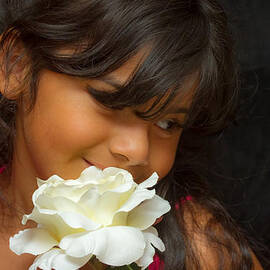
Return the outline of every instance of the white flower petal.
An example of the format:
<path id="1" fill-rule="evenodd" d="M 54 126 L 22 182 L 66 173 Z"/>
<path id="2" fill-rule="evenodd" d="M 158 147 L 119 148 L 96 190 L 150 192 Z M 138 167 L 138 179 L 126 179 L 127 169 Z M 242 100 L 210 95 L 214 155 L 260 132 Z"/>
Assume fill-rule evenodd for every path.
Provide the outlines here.
<path id="1" fill-rule="evenodd" d="M 153 262 L 153 258 L 155 253 L 155 249 L 153 247 L 150 243 L 146 243 L 146 245 L 143 256 L 139 258 L 136 262 L 136 264 L 144 269 L 146 268 Z"/>
<path id="2" fill-rule="evenodd" d="M 154 197 L 155 195 L 155 190 L 149 190 L 145 189 L 143 190 L 139 190 L 137 189 L 128 199 L 115 213 L 111 222 L 112 225 L 118 225 L 119 223 L 119 219 L 121 219 L 126 222 L 121 224 L 122 225 L 127 225 L 126 219 L 122 219 L 122 218 L 128 216 L 123 214 L 123 213 L 127 213 L 142 203 L 143 201 L 148 200 Z"/>
<path id="3" fill-rule="evenodd" d="M 64 253 L 62 250 L 54 248 L 43 254 L 36 257 L 33 263 L 30 267 L 29 270 L 36 270 L 40 269 L 47 270 L 51 270 L 52 268 L 52 262 L 55 257 L 60 254 Z"/>
<path id="4" fill-rule="evenodd" d="M 127 179 L 123 178 L 123 174 L 121 173 L 118 174 L 114 176 L 110 176 L 104 179 L 103 183 L 98 186 L 99 193 L 102 194 L 109 191 L 109 192 L 122 193 L 129 191 L 132 189 L 133 189 L 137 186 L 136 185 L 133 181 L 131 176 L 131 174 L 129 179 Z"/>
<path id="5" fill-rule="evenodd" d="M 76 270 L 83 266 L 84 265 L 90 260 L 91 256 L 92 255 L 79 258 L 69 257 L 71 256 L 66 255 L 64 251 L 60 249 L 53 249 L 37 257 L 34 262 L 29 269 L 30 270 L 38 270 L 36 269 L 50 270 L 54 269 L 55 270 Z"/>
<path id="6" fill-rule="evenodd" d="M 47 187 L 47 189 L 45 191 L 47 196 L 53 199 L 56 197 L 64 197 L 69 199 L 73 201 L 74 202 L 78 202 L 83 194 L 90 188 L 92 187 L 88 185 L 84 185 L 75 180 L 72 180 L 68 181 L 68 180 L 56 187 Z"/>
<path id="7" fill-rule="evenodd" d="M 121 175 L 123 179 L 124 178 L 126 182 L 128 182 L 133 179 L 132 175 L 127 171 L 123 169 L 115 167 L 108 167 L 103 170 L 103 174 L 105 178 L 107 177 Z"/>
<path id="8" fill-rule="evenodd" d="M 128 212 L 130 211 L 146 200 L 152 199 L 155 195 L 155 190 L 148 190 L 146 189 L 142 190 L 138 190 L 138 189 L 134 191 L 134 192 L 128 199 L 125 203 L 117 212 Z"/>
<path id="9" fill-rule="evenodd" d="M 139 259 L 143 255 L 145 246 L 145 241 L 143 235 L 140 230 L 131 227 L 119 226 L 113 227 L 107 227 L 93 232 L 87 233 L 83 233 L 75 235 L 71 235 L 64 237 L 58 246 L 63 249 L 71 256 L 77 257 L 84 256 L 89 254 L 93 254 L 102 262 L 109 265 L 115 266 L 119 266 L 129 264 Z"/>
<path id="10" fill-rule="evenodd" d="M 38 183 L 45 184 L 48 186 L 53 186 L 55 187 L 59 185 L 59 184 L 64 182 L 65 180 L 60 177 L 57 175 L 53 175 L 46 180 L 44 180 L 38 179 Z"/>
<path id="11" fill-rule="evenodd" d="M 126 193 L 122 194 L 119 194 L 112 192 L 106 192 L 100 197 L 98 207 L 95 209 L 97 221 L 107 226 L 112 224 L 114 215 L 118 212 L 118 210 L 122 203 L 125 203 L 129 196 L 128 195 L 130 194 Z"/>
<path id="12" fill-rule="evenodd" d="M 94 166 L 89 166 L 91 167 L 86 168 L 81 174 L 78 180 L 79 181 L 82 183 L 86 183 L 99 184 L 99 180 L 103 177 L 103 171 L 98 168 Z"/>
<path id="13" fill-rule="evenodd" d="M 46 183 L 45 185 L 41 185 L 37 190 L 35 190 L 32 196 L 32 200 L 35 207 L 36 205 L 36 201 L 38 197 L 42 194 L 43 194 L 44 191 L 47 187 Z"/>
<path id="14" fill-rule="evenodd" d="M 17 234 L 10 238 L 9 242 L 10 248 L 10 249 L 18 255 L 22 254 L 23 253 L 30 253 L 34 255 L 38 255 L 47 251 L 58 244 L 58 242 L 51 236 L 49 232 L 43 229 L 39 228 L 35 228 L 31 229 L 27 229 L 23 231 L 21 231 Z"/>
<path id="15" fill-rule="evenodd" d="M 43 180 L 39 178 L 37 178 L 37 183 L 38 187 L 39 187 L 44 184 L 48 185 L 46 186 L 50 185 L 54 185 L 54 186 L 59 184 L 60 183 L 64 181 L 62 178 L 56 175 L 52 175 L 52 176 L 47 179 L 48 180 Z"/>
<path id="16" fill-rule="evenodd" d="M 119 212 L 115 214 L 113 218 L 113 220 L 111 225 L 114 226 L 127 226 L 127 220 L 129 213 L 127 212 Z"/>
<path id="17" fill-rule="evenodd" d="M 150 200 L 147 200 L 143 202 L 137 207 L 129 212 L 129 214 L 127 224 L 129 226 L 140 228 L 141 230 L 145 230 L 155 222 L 157 218 L 161 217 L 163 215 L 168 212 L 171 208 L 168 202 L 156 195 Z"/>
<path id="18" fill-rule="evenodd" d="M 103 193 L 107 191 L 115 193 L 125 193 L 133 189 L 135 189 L 135 185 L 133 181 L 125 181 L 124 183 L 120 183 L 122 182 L 122 179 L 119 179 L 119 180 L 118 184 L 117 181 L 113 181 L 115 182 L 111 184 L 113 185 L 108 186 L 108 183 L 104 184 L 104 187 L 101 186 L 100 189 L 102 192 Z M 119 178 L 123 178 L 121 177 L 123 176 L 119 177 Z M 115 180 L 117 180 L 116 178 Z"/>
<path id="19" fill-rule="evenodd" d="M 117 213 L 119 208 L 123 204 L 129 199 L 131 193 L 127 192 L 121 194 L 109 191 L 106 192 L 101 195 L 99 195 L 95 189 L 91 189 L 83 195 L 79 203 L 83 207 L 85 212 L 87 212 L 87 216 L 91 218 L 95 222 L 107 226 L 112 224 L 115 213 Z M 121 224 L 124 225 L 126 224 Z"/>
<path id="20" fill-rule="evenodd" d="M 34 205 L 34 209 L 30 215 L 24 215 L 23 220 L 24 225 L 29 218 L 38 224 L 38 228 L 26 230 L 11 238 L 11 247 L 15 247 L 15 251 L 19 254 L 26 252 L 39 255 L 29 270 L 43 269 L 48 270 L 73 270 L 78 269 L 83 265 L 94 255 L 102 262 L 112 266 L 121 266 L 136 262 L 141 265 L 144 270 L 153 259 L 154 247 L 164 251 L 164 245 L 157 235 L 157 231 L 151 226 L 156 220 L 170 209 L 169 204 L 155 194 L 155 189 L 147 190 L 157 183 L 158 175 L 155 173 L 139 185 L 135 183 L 132 176 L 128 171 L 118 168 L 112 167 L 101 170 L 92 166 L 83 171 L 78 179 L 63 179 L 58 176 L 54 175 L 45 181 L 38 179 L 38 188 L 34 193 L 32 198 Z"/>
<path id="21" fill-rule="evenodd" d="M 91 188 L 81 197 L 79 202 L 78 202 L 84 210 L 84 211 L 88 213 L 88 215 L 93 215 L 96 213 L 94 213 L 98 207 L 99 206 L 99 202 L 100 196 L 97 189 L 95 188 Z"/>
<path id="22" fill-rule="evenodd" d="M 131 174 L 127 171 L 119 168 L 113 167 L 108 167 L 103 170 L 104 177 L 107 179 L 107 183 L 110 183 L 109 188 L 111 191 L 118 192 L 125 192 L 129 190 L 134 186 L 138 186 L 137 185 L 133 180 L 133 178 Z"/>
<path id="23" fill-rule="evenodd" d="M 45 195 L 41 194 L 43 195 L 40 195 L 36 202 L 37 207 L 41 213 L 45 210 L 55 210 L 56 212 L 61 211 L 65 211 L 79 213 L 84 214 L 84 209 L 77 203 L 67 197 L 58 196 L 53 198 L 49 196 Z M 47 212 L 48 211 L 44 212 L 47 213 Z"/>
<path id="24" fill-rule="evenodd" d="M 37 180 L 38 182 L 39 187 L 34 193 L 32 199 L 36 207 L 36 201 L 40 195 L 45 195 L 51 198 L 58 197 L 65 197 L 75 202 L 77 202 L 80 198 L 90 187 L 90 186 L 80 182 L 81 181 L 75 180 L 64 180 L 59 177 L 55 175 L 51 177 L 46 181 L 43 181 L 39 179 Z"/>
<path id="25" fill-rule="evenodd" d="M 90 231 L 98 229 L 101 225 L 96 223 L 90 219 L 84 216 L 79 213 L 63 212 L 57 214 L 63 219 L 63 220 L 66 224 L 72 228 L 78 229 L 81 228 Z"/>
<path id="26" fill-rule="evenodd" d="M 150 265 L 153 261 L 154 253 L 155 255 L 155 250 L 153 247 L 153 246 L 157 248 L 161 251 L 163 252 L 165 249 L 165 247 L 161 239 L 157 236 L 157 232 L 155 228 L 153 227 L 151 227 L 144 231 L 143 230 L 143 234 L 146 242 L 146 245 L 143 256 L 138 260 L 137 259 L 136 264 L 144 269 Z"/>
<path id="27" fill-rule="evenodd" d="M 69 234 L 76 233 L 78 232 L 78 230 L 72 228 L 66 224 L 60 216 L 56 214 L 54 215 L 49 215 L 42 213 L 36 208 L 35 207 L 30 215 L 25 215 L 23 221 L 26 222 L 28 218 L 29 219 L 35 221 L 36 223 L 41 225 L 49 231 L 51 235 L 54 235 L 57 240 L 59 240 L 63 237 Z"/>
<path id="28" fill-rule="evenodd" d="M 41 185 L 42 185 L 46 183 L 47 182 L 41 179 L 37 178 L 37 184 L 39 188 Z"/>
<path id="29" fill-rule="evenodd" d="M 155 171 L 150 177 L 138 185 L 138 189 L 145 189 L 153 187 L 155 185 L 156 185 L 157 182 L 159 177 L 157 173 Z"/>
<path id="30" fill-rule="evenodd" d="M 143 231 L 143 234 L 146 240 L 150 243 L 156 248 L 160 251 L 163 252 L 165 251 L 165 247 L 163 242 L 162 241 L 158 236 L 158 234 L 157 230 L 153 227 L 149 227 L 149 228 Z"/>

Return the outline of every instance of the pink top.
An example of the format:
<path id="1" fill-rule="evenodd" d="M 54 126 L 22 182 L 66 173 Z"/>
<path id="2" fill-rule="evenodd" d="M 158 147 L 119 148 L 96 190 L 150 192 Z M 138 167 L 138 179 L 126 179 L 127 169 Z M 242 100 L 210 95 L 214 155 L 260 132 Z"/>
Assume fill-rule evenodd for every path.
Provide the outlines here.
<path id="1" fill-rule="evenodd" d="M 154 259 L 153 263 L 150 264 L 148 268 L 148 270 L 163 270 L 164 268 L 164 263 L 159 257 L 157 254 L 155 254 L 153 259 Z"/>
<path id="2" fill-rule="evenodd" d="M 4 167 L 0 167 L 0 175 L 6 168 L 6 166 L 2 166 Z"/>
<path id="3" fill-rule="evenodd" d="M 149 265 L 148 270 L 163 270 L 164 268 L 164 263 L 159 257 L 157 254 L 155 254 L 153 259 L 155 260 Z M 189 196 L 184 197 L 180 198 L 179 203 L 178 201 L 175 205 L 175 209 L 178 210 L 180 208 L 180 204 L 182 205 L 188 201 L 190 201 L 192 200 L 192 196 L 189 195 Z"/>

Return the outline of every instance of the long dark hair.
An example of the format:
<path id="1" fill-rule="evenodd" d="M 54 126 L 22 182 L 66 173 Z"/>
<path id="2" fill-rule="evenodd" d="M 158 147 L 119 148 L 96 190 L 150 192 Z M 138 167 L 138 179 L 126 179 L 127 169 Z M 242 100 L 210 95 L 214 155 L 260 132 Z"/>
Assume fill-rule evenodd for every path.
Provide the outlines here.
<path id="1" fill-rule="evenodd" d="M 158 187 L 159 193 L 175 205 L 181 196 L 192 195 L 194 199 L 192 203 L 188 203 L 167 215 L 163 223 L 159 225 L 162 237 L 166 243 L 167 249 L 163 256 L 166 269 L 200 269 L 200 260 L 187 230 L 184 209 L 188 209 L 196 224 L 196 204 L 212 216 L 202 230 L 198 224 L 198 231 L 205 235 L 207 240 L 220 246 L 216 255 L 219 262 L 219 269 L 223 269 L 222 260 L 225 254 L 229 254 L 231 269 L 251 269 L 251 259 L 246 242 L 223 209 L 206 191 L 208 190 L 196 169 L 193 155 L 198 152 L 194 147 L 190 148 L 188 142 L 196 135 L 216 134 L 226 127 L 233 117 L 237 101 L 237 74 L 234 61 L 231 38 L 227 25 L 227 20 L 223 10 L 214 0 L 91 0 L 57 0 L 13 1 L 9 0 L 6 5 L 7 11 L 7 23 L 1 41 L 1 47 L 4 52 L 2 67 L 6 75 L 7 89 L 9 78 L 17 65 L 27 63 L 28 69 L 20 87 L 28 89 L 32 102 L 29 111 L 35 103 L 40 70 L 45 69 L 83 78 L 96 78 L 112 72 L 143 48 L 150 48 L 148 53 L 133 75 L 124 86 L 111 93 L 92 90 L 92 95 L 106 106 L 117 109 L 142 104 L 156 96 L 156 101 L 149 110 L 137 113 L 139 117 L 150 119 L 164 112 L 177 93 L 184 90 L 180 87 L 188 76 L 196 74 L 198 83 L 183 134 L 175 166 L 166 178 Z M 0 103 L 0 139 L 1 163 L 10 165 L 12 159 L 16 103 L 20 101 L 20 95 L 15 102 L 2 97 Z M 14 50 L 22 43 L 19 56 L 14 60 Z M 216 235 L 218 224 L 223 228 L 224 234 L 220 237 Z"/>

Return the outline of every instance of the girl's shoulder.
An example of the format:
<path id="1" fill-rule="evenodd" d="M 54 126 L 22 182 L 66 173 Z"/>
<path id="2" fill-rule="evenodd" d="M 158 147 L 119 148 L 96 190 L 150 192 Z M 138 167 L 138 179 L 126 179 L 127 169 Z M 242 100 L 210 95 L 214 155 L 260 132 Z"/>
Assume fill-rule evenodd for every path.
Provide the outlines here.
<path id="1" fill-rule="evenodd" d="M 204 207 L 193 197 L 188 196 L 184 198 L 180 198 L 179 203 L 175 205 L 175 207 L 178 213 L 179 224 L 182 224 L 182 228 L 185 232 L 186 252 L 187 253 L 186 260 L 187 269 L 197 269 L 198 265 L 194 265 L 194 256 L 196 256 L 199 267 L 200 270 L 211 270 L 222 269 L 226 270 L 237 269 L 233 267 L 232 258 L 235 256 L 241 257 L 240 244 L 238 241 L 224 224 L 220 223 L 217 218 Z M 250 254 L 250 260 L 253 262 L 254 266 L 253 270 L 263 270 L 263 269 L 253 252 L 250 249 L 246 252 Z"/>

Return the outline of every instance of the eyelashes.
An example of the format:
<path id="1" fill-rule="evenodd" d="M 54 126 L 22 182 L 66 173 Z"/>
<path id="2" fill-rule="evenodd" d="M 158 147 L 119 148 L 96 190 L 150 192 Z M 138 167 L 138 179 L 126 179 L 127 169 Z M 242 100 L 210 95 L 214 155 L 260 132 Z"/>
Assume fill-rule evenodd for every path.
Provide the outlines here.
<path id="1" fill-rule="evenodd" d="M 122 108 L 115 106 L 106 104 L 106 106 L 103 102 L 104 99 L 106 95 L 107 99 L 110 94 L 110 93 L 103 90 L 103 91 L 98 90 L 88 85 L 87 90 L 87 91 L 91 97 L 100 108 L 104 111 L 108 113 L 113 113 L 116 111 L 120 111 L 124 108 Z M 164 118 L 159 120 L 154 123 L 157 127 L 164 131 L 169 132 L 177 131 L 184 128 L 184 124 L 182 123 L 183 121 L 175 117 L 170 118 L 168 117 L 169 118 Z M 149 121 L 151 121 L 150 118 Z"/>
<path id="2" fill-rule="evenodd" d="M 184 126 L 185 125 L 181 124 L 179 120 L 174 118 L 170 119 L 168 119 L 160 120 L 156 122 L 156 126 L 157 126 L 163 130 L 168 131 L 178 130 L 183 128 Z"/>

